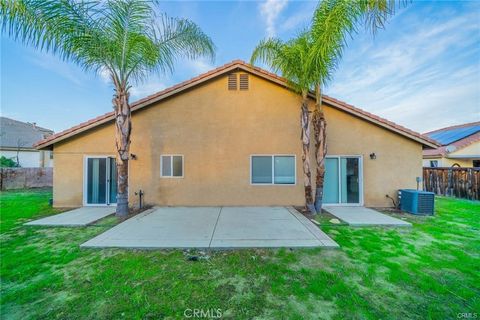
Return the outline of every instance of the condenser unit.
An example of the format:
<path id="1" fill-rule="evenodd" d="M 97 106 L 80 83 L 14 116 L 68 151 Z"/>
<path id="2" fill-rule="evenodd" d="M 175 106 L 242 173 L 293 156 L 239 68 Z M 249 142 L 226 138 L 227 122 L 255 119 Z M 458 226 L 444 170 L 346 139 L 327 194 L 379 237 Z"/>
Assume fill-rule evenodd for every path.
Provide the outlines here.
<path id="1" fill-rule="evenodd" d="M 429 192 L 411 189 L 401 189 L 400 192 L 400 208 L 402 211 L 406 211 L 410 213 L 415 214 L 434 215 L 434 198 L 435 194 L 433 192 Z"/>

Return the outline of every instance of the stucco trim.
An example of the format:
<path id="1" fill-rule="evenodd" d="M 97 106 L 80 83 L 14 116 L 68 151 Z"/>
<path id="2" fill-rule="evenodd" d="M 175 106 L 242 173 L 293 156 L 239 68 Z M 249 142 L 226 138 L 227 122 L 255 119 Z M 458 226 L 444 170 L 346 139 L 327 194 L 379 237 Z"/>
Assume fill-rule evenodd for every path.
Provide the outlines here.
<path id="1" fill-rule="evenodd" d="M 447 155 L 446 158 L 451 159 L 458 159 L 473 160 L 480 159 L 480 154 L 476 154 L 478 155 Z"/>
<path id="2" fill-rule="evenodd" d="M 263 69 L 251 65 L 239 60 L 235 60 L 229 63 L 169 88 L 139 100 L 131 104 L 131 108 L 132 112 L 153 104 L 213 79 L 235 70 L 242 70 L 277 84 L 289 90 L 288 82 L 284 78 Z M 340 110 L 396 133 L 430 148 L 436 148 L 440 145 L 435 141 L 427 137 L 399 125 L 341 101 L 324 95 L 323 102 L 327 105 Z M 51 148 L 53 144 L 61 141 L 100 125 L 114 120 L 114 113 L 110 112 L 48 137 L 34 145 L 38 149 Z M 314 93 L 310 93 L 308 97 L 315 99 Z"/>

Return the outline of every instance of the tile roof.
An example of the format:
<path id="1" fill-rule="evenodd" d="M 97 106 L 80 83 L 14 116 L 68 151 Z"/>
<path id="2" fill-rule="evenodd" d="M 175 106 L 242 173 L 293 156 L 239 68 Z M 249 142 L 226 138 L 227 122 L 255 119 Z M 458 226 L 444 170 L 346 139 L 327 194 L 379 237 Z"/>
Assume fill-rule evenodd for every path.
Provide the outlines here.
<path id="1" fill-rule="evenodd" d="M 0 117 L 0 148 L 8 148 L 33 149 L 36 142 L 53 134 L 53 131 L 48 129 L 37 126 L 33 123 L 28 123 L 19 121 L 5 117 Z"/>
<path id="2" fill-rule="evenodd" d="M 241 60 L 235 60 L 231 62 L 200 75 L 158 92 L 136 101 L 131 104 L 131 108 L 132 112 L 187 89 L 233 70 L 241 69 L 245 71 L 259 76 L 282 86 L 288 88 L 288 84 L 286 79 L 261 68 L 251 65 Z M 423 135 L 368 112 L 331 97 L 324 95 L 323 98 L 324 103 L 335 108 L 339 109 L 373 123 L 417 141 L 430 148 L 434 148 L 439 145 L 436 141 Z M 35 146 L 39 149 L 47 147 L 57 142 L 94 127 L 114 119 L 114 113 L 110 112 L 58 133 L 43 140 L 38 142 Z M 310 98 L 315 98 L 314 94 L 310 93 Z"/>

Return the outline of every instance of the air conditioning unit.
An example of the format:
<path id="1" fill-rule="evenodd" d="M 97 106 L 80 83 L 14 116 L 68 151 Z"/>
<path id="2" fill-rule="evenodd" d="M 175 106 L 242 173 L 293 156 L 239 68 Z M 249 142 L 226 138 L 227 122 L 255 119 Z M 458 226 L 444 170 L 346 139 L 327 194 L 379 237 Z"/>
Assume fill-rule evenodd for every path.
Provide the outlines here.
<path id="1" fill-rule="evenodd" d="M 434 199 L 435 195 L 433 192 L 429 192 L 411 189 L 400 189 L 400 208 L 402 211 L 406 211 L 413 214 L 434 215 Z"/>

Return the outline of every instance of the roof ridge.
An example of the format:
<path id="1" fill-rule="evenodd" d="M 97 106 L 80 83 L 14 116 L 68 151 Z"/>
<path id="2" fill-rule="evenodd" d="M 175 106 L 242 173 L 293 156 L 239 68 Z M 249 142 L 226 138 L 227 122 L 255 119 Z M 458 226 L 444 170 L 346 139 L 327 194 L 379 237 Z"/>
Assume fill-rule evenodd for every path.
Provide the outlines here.
<path id="1" fill-rule="evenodd" d="M 441 128 L 426 132 L 423 134 L 425 135 L 442 131 L 445 131 L 458 128 L 467 127 L 475 125 L 480 125 L 480 121 L 474 121 L 476 122 L 471 122 L 467 123 L 454 125 L 442 128 Z"/>
<path id="2" fill-rule="evenodd" d="M 25 127 L 30 127 L 34 129 L 39 129 L 37 130 L 45 131 L 54 132 L 54 130 L 39 126 L 35 124 L 30 122 L 26 122 L 14 119 L 9 117 L 1 116 L 0 117 L 1 118 L 6 119 L 10 121 L 14 121 L 15 122 L 27 126 Z"/>
<path id="3" fill-rule="evenodd" d="M 266 79 L 288 87 L 288 81 L 284 78 L 276 74 L 256 66 L 249 64 L 242 60 L 237 59 L 218 67 L 155 93 L 133 102 L 130 105 L 132 112 L 154 101 L 154 100 L 170 93 L 175 95 L 174 91 L 196 83 L 204 79 L 203 81 L 210 80 L 205 78 L 212 76 L 218 76 L 220 72 L 235 66 L 241 67 L 248 72 L 256 72 L 271 79 Z M 381 117 L 337 99 L 324 95 L 324 100 L 331 105 L 336 104 L 343 108 L 357 113 L 366 117 L 368 122 L 369 118 L 384 124 L 386 128 L 392 131 L 397 130 L 413 137 L 420 139 L 419 143 L 427 142 L 433 145 L 439 145 L 438 142 L 426 136 Z M 89 126 L 113 116 L 115 112 L 111 111 L 102 115 L 79 124 L 75 126 L 52 135 L 47 138 L 36 143 L 35 146 L 39 147 L 48 143 L 70 133 L 74 134 L 76 130 Z M 313 92 L 310 96 L 313 97 Z"/>
<path id="4" fill-rule="evenodd" d="M 434 144 L 440 144 L 435 140 L 418 132 L 398 124 L 385 118 L 379 116 L 370 112 L 347 103 L 341 100 L 331 97 L 327 95 L 323 95 L 323 99 L 330 100 L 345 106 L 358 112 L 377 120 L 388 124 L 400 130 L 405 132 L 416 136 L 420 136 L 424 139 Z"/>

